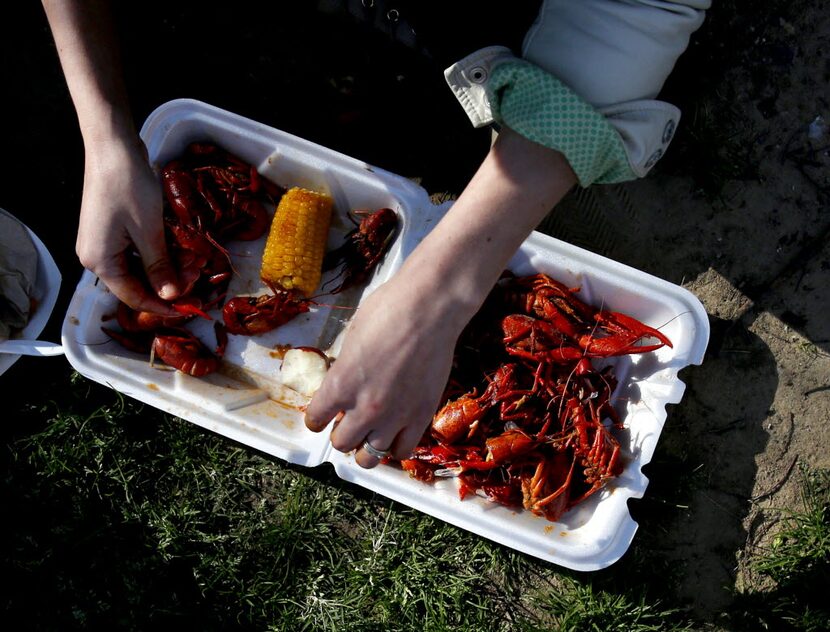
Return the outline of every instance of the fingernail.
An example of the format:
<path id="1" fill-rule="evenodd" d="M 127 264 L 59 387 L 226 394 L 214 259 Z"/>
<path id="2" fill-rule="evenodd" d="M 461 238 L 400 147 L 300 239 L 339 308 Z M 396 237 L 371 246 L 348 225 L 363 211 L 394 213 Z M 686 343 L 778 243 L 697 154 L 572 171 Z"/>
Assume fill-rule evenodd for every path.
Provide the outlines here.
<path id="1" fill-rule="evenodd" d="M 303 416 L 304 423 L 309 430 L 315 430 L 319 427 L 317 423 L 305 412 Z"/>
<path id="2" fill-rule="evenodd" d="M 164 284 L 159 292 L 159 296 L 163 299 L 168 300 L 174 298 L 178 294 L 178 290 L 176 286 L 171 282 L 169 282 Z"/>

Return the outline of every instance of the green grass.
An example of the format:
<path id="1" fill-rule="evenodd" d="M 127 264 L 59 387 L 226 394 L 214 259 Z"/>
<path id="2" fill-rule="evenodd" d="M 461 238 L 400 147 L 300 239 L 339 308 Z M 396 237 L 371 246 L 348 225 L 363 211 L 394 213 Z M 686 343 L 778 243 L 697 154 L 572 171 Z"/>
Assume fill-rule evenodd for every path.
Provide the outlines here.
<path id="1" fill-rule="evenodd" d="M 185 623 L 202 630 L 254 629 L 293 630 L 504 630 L 583 629 L 658 630 L 688 629 L 681 611 L 649 596 L 644 582 L 619 582 L 614 572 L 592 580 L 540 562 L 339 480 L 329 467 L 300 468 L 269 458 L 75 376 L 68 394 L 57 403 L 28 406 L 29 415 L 44 418 L 42 430 L 13 443 L 3 489 L 11 534 L 3 557 L 3 571 L 13 587 L 2 600 L 4 621 L 26 622 L 19 629 L 146 629 Z"/>
<path id="2" fill-rule="evenodd" d="M 185 624 L 200 630 L 690 630 L 705 626 L 692 618 L 674 592 L 680 569 L 659 552 L 659 530 L 683 522 L 681 483 L 700 485 L 690 464 L 661 468 L 651 496 L 672 502 L 639 502 L 636 514 L 642 528 L 628 554 L 609 569 L 589 574 L 575 573 L 525 556 L 340 480 L 328 466 L 303 469 L 260 454 L 73 375 L 50 403 L 21 405 L 28 420 L 40 419 L 40 428 L 11 443 L 2 489 L 7 532 L 2 571 L 12 587 L 1 598 L 3 620 L 29 630 L 108 629 L 141 630 Z M 769 548 L 758 555 L 754 568 L 774 584 L 769 588 L 737 595 L 729 629 L 821 630 L 828 617 L 821 590 L 828 580 L 828 472 L 803 470 L 804 508 L 782 516 L 778 533 Z"/>
<path id="3" fill-rule="evenodd" d="M 613 592 L 599 589 L 590 582 L 579 582 L 569 577 L 539 600 L 539 608 L 544 614 L 543 620 L 530 629 L 553 629 L 565 632 L 581 632 L 586 630 L 608 632 L 644 632 L 668 630 L 691 630 L 691 623 L 684 623 L 680 609 L 664 606 L 660 600 L 649 600 L 643 592 L 634 597 L 624 592 Z"/>
<path id="4" fill-rule="evenodd" d="M 752 628 L 816 632 L 830 628 L 830 609 L 827 604 L 826 591 L 830 581 L 830 470 L 811 470 L 801 465 L 801 492 L 803 505 L 799 510 L 782 512 L 780 525 L 769 546 L 760 552 L 753 565 L 753 570 L 774 582 L 774 589 L 763 591 L 749 591 L 741 595 L 737 602 L 739 615 L 737 619 Z"/>
<path id="5" fill-rule="evenodd" d="M 787 585 L 799 580 L 805 574 L 810 574 L 820 569 L 826 570 L 830 554 L 830 472 L 825 470 L 811 471 L 802 466 L 802 493 L 803 511 L 786 513 L 783 527 L 774 539 L 770 549 L 758 560 L 756 567 L 758 571 L 770 577 L 780 585 Z"/>
<path id="6" fill-rule="evenodd" d="M 37 614 L 46 626 L 72 619 L 82 626 L 110 624 L 122 617 L 137 629 L 183 617 L 224 629 L 234 625 L 291 629 L 387 629 L 391 625 L 431 629 L 480 629 L 495 614 L 508 620 L 517 610 L 501 592 L 490 589 L 496 579 L 510 578 L 515 556 L 457 529 L 343 484 L 328 470 L 301 471 L 239 447 L 179 420 L 110 394 L 111 402 L 86 414 L 69 414 L 52 410 L 47 429 L 16 446 L 15 466 L 27 465 L 30 478 L 17 501 L 22 508 L 37 502 L 53 520 L 38 523 L 40 510 L 14 542 L 14 558 L 38 560 L 34 565 L 16 568 L 19 587 L 36 585 L 59 598 L 54 610 Z M 24 595 L 16 594 L 6 606 L 12 610 Z M 51 548 L 71 544 L 71 551 Z"/>

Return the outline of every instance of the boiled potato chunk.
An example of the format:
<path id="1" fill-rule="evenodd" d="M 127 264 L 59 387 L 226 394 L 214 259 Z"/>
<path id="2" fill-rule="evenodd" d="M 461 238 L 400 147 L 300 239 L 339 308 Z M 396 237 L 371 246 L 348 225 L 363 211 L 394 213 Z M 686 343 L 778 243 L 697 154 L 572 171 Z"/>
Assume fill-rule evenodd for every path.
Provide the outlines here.
<path id="1" fill-rule="evenodd" d="M 281 369 L 281 377 L 284 385 L 308 397 L 312 396 L 320 386 L 326 374 L 329 364 L 328 358 L 321 351 L 301 348 L 287 350 L 284 356 Z"/>

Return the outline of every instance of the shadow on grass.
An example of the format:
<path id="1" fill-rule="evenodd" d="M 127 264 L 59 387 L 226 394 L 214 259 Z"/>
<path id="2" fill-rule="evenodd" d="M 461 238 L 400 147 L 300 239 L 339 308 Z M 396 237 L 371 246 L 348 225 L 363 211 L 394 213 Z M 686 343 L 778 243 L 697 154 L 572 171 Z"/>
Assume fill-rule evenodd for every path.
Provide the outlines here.
<path id="1" fill-rule="evenodd" d="M 146 440 L 147 430 L 154 422 L 141 412 L 141 407 L 119 401 L 115 395 L 81 379 L 70 382 L 71 370 L 64 365 L 23 360 L 3 377 L 8 406 L 3 424 L 4 437 L 2 499 L 5 533 L 2 564 L 6 587 L 2 601 L 3 620 L 20 630 L 89 629 L 145 629 L 153 623 L 205 622 L 198 607 L 188 612 L 186 607 L 199 593 L 185 560 L 162 558 L 153 545 L 150 524 L 125 518 L 102 477 L 103 465 L 117 454 L 108 450 L 113 437 L 101 432 L 99 421 L 119 419 L 123 426 L 119 439 L 126 449 Z M 125 480 L 122 487 L 129 492 L 134 481 Z M 54 419 L 63 414 L 62 426 L 55 426 Z"/>
<path id="2" fill-rule="evenodd" d="M 768 548 L 762 550 L 752 564 L 752 571 L 773 582 L 773 588 L 766 590 L 748 590 L 738 594 L 730 618 L 734 625 L 747 629 L 801 630 L 827 630 L 830 614 L 826 597 L 826 586 L 830 585 L 830 470 L 811 470 L 802 465 L 800 479 L 803 507 L 784 512 L 775 536 Z"/>
<path id="3" fill-rule="evenodd" d="M 740 325 L 712 319 L 712 338 L 703 366 L 686 369 L 681 375 L 688 387 L 682 406 L 672 407 L 652 462 L 643 468 L 650 481 L 645 499 L 630 502 L 631 514 L 640 525 L 630 551 L 613 567 L 597 575 L 617 591 L 632 584 L 643 584 L 664 603 L 687 611 L 693 618 L 715 620 L 732 603 L 736 569 L 735 553 L 742 548 L 748 536 L 742 524 L 748 513 L 756 475 L 755 456 L 764 451 L 769 435 L 761 425 L 778 385 L 775 361 L 765 344 Z M 719 395 L 727 391 L 734 395 L 726 400 Z"/>
<path id="4" fill-rule="evenodd" d="M 648 474 L 652 479 L 646 499 L 631 505 L 641 527 L 628 554 L 613 567 L 591 575 L 568 572 L 502 547 L 340 480 L 331 467 L 304 468 L 283 463 L 115 394 L 59 368 L 47 379 L 40 365 L 30 361 L 17 368 L 10 418 L 5 476 L 2 491 L 10 535 L 3 558 L 4 574 L 14 586 L 3 604 L 5 621 L 21 621 L 21 629 L 139 629 L 181 621 L 196 622 L 200 629 L 259 629 L 274 622 L 301 621 L 303 629 L 316 629 L 327 621 L 341 629 L 383 629 L 384 622 L 397 621 L 403 629 L 415 629 L 415 620 L 445 623 L 455 629 L 479 629 L 498 614 L 506 629 L 543 629 L 554 622 L 596 622 L 606 630 L 616 621 L 624 629 L 680 629 L 724 606 L 731 556 L 745 538 L 741 525 L 743 496 L 751 489 L 753 473 L 747 471 L 736 487 L 721 490 L 724 461 L 750 462 L 764 441 L 764 432 L 748 423 L 756 411 L 741 409 L 714 412 L 702 396 L 671 415 Z M 712 352 L 743 348 L 749 352 L 739 372 L 717 354 L 707 360 L 705 376 L 695 372 L 692 393 L 704 392 L 715 382 L 738 389 L 743 382 L 774 390 L 761 350 L 747 333 L 728 328 Z M 732 447 L 712 448 L 707 437 L 740 430 L 744 439 Z M 53 402 L 34 399 L 25 386 L 37 372 Z M 692 600 L 688 593 L 709 583 L 716 593 Z M 712 551 L 703 557 L 686 556 L 690 549 L 699 552 L 702 538 Z"/>

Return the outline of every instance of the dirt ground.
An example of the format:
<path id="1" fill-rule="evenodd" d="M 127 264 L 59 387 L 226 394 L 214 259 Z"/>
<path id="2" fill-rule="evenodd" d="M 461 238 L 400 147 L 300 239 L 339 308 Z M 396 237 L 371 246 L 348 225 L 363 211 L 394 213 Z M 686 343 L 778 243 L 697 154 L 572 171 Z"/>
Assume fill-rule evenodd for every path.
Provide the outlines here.
<path id="1" fill-rule="evenodd" d="M 710 619 L 730 606 L 732 589 L 757 590 L 764 584 L 751 570 L 749 561 L 769 545 L 782 510 L 800 507 L 798 462 L 822 469 L 830 466 L 830 319 L 826 316 L 830 301 L 830 258 L 828 198 L 830 76 L 830 11 L 813 3 L 768 4 L 772 10 L 751 15 L 718 11 L 717 1 L 707 24 L 667 88 L 690 101 L 684 108 L 686 130 L 675 153 L 653 176 L 620 188 L 583 196 L 573 204 L 587 209 L 614 201 L 617 208 L 630 209 L 626 240 L 598 244 L 608 255 L 687 287 L 700 298 L 710 316 L 712 335 L 704 364 L 685 372 L 688 389 L 683 402 L 672 411 L 662 437 L 664 453 L 649 474 L 666 501 L 684 506 L 658 538 L 660 548 L 681 566 L 681 592 L 698 614 Z M 679 463 L 693 482 L 673 501 L 657 478 Z"/>
<path id="2" fill-rule="evenodd" d="M 700 298 L 710 316 L 712 336 L 704 364 L 683 371 L 687 391 L 682 403 L 672 408 L 653 463 L 646 470 L 652 482 L 646 498 L 631 507 L 641 524 L 637 546 L 653 548 L 679 569 L 681 595 L 696 615 L 713 621 L 730 606 L 734 591 L 765 587 L 746 562 L 769 544 L 782 510 L 799 506 L 797 463 L 830 469 L 830 318 L 830 212 L 830 12 L 820 2 L 767 0 L 744 12 L 718 1 L 666 87 L 664 98 L 679 105 L 685 114 L 671 152 L 648 178 L 634 183 L 573 193 L 544 227 L 553 234 L 688 288 Z M 383 38 L 367 32 L 359 47 L 333 30 L 327 47 L 298 55 L 299 36 L 281 24 L 290 17 L 276 9 L 246 8 L 267 15 L 253 23 L 244 11 L 205 17 L 188 4 L 174 12 L 156 7 L 129 16 L 133 28 L 125 36 L 125 58 L 137 122 L 162 102 L 179 97 L 194 97 L 299 135 L 422 182 L 430 192 L 458 192 L 487 145 L 487 135 L 471 130 L 435 68 Z M 64 281 L 60 299 L 44 338 L 58 340 L 62 316 L 81 271 L 72 251 L 82 182 L 83 150 L 74 114 L 39 3 L 27 3 L 1 25 L 5 166 L 0 175 L 0 206 L 24 220 L 44 240 L 63 269 Z M 422 103 L 429 102 L 436 117 L 425 125 Z M 26 429 L 10 428 L 3 438 L 24 434 Z M 13 385 L 11 372 L 3 378 L 3 391 Z M 30 359 L 12 371 L 31 371 Z"/>

